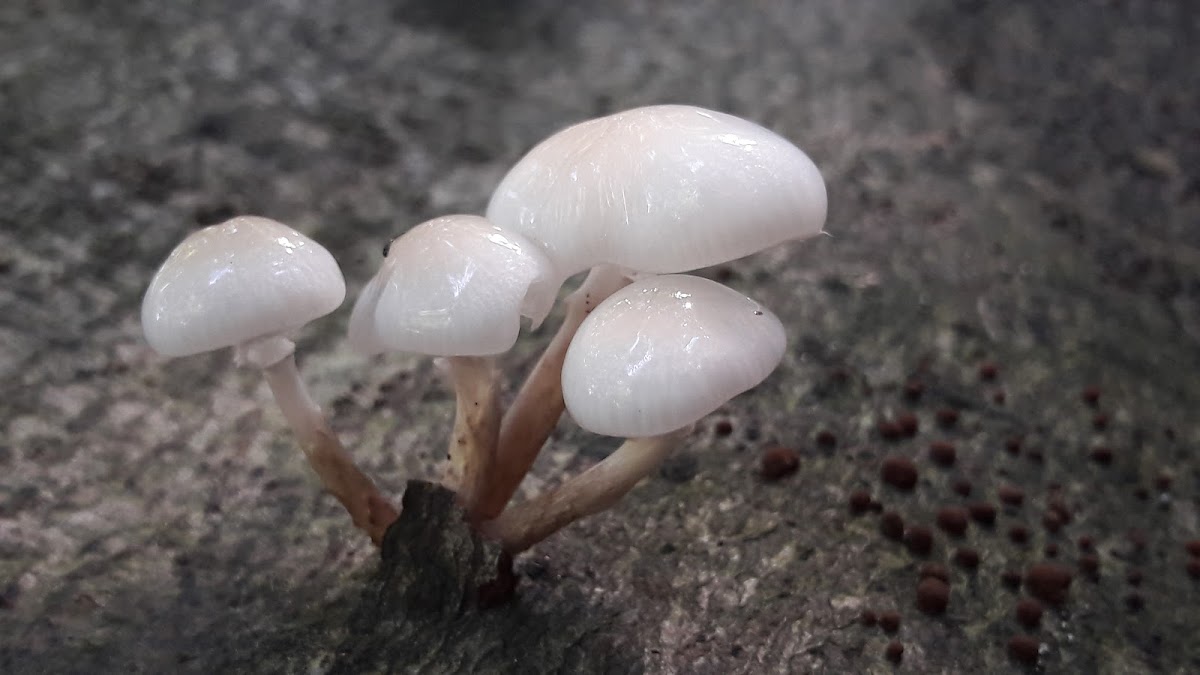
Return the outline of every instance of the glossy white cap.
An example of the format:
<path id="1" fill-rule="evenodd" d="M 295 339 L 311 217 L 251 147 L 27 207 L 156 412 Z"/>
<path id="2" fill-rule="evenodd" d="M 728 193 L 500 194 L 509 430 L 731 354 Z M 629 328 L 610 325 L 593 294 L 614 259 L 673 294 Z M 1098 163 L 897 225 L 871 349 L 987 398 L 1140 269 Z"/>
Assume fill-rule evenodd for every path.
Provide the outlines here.
<path id="1" fill-rule="evenodd" d="M 286 225 L 263 217 L 243 216 L 194 232 L 175 248 L 153 278 L 142 304 L 142 325 L 148 343 L 157 352 L 166 356 L 184 356 L 234 346 L 254 339 L 289 332 L 338 308 L 345 296 L 344 280 L 335 260 L 325 248 Z"/>
<path id="2" fill-rule="evenodd" d="M 827 196 L 821 173 L 806 154 L 784 138 L 756 124 L 734 116 L 690 106 L 664 105 L 634 109 L 578 124 L 552 135 L 525 155 L 500 182 L 489 203 L 487 215 L 492 222 L 543 247 L 563 279 L 603 262 L 642 272 L 666 273 L 692 270 L 742 257 L 788 240 L 804 238 L 819 234 L 826 218 Z"/>
<path id="3" fill-rule="evenodd" d="M 530 317 L 534 324 L 540 323 L 554 304 L 556 288 L 544 284 L 552 272 L 549 263 L 539 250 L 519 236 L 507 233 L 478 215 L 449 215 L 417 225 L 390 244 L 382 267 L 364 289 L 354 306 L 349 329 L 350 346 L 361 353 L 372 354 L 395 350 L 439 356 L 479 356 L 499 354 L 511 348 L 518 336 L 521 316 Z"/>
<path id="4" fill-rule="evenodd" d="M 785 330 L 776 316 L 758 303 L 714 281 L 684 274 L 645 278 L 625 287 L 601 303 L 584 321 L 568 350 L 562 372 L 562 389 L 567 408 L 580 427 L 599 434 L 626 437 L 654 437 L 686 427 L 765 379 L 780 362 L 786 346 Z"/>

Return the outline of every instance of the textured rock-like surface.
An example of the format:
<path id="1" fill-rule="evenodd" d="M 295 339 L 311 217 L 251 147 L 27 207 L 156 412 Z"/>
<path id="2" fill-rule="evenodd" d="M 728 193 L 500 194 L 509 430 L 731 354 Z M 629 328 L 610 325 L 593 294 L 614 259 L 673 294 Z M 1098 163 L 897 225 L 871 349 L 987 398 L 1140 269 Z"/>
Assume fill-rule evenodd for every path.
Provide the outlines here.
<path id="1" fill-rule="evenodd" d="M 938 672 L 1005 671 L 1017 597 L 1001 580 L 1044 559 L 1048 543 L 1071 570 L 1096 555 L 1097 582 L 1078 576 L 1036 632 L 1046 670 L 1081 672 L 1197 671 L 1200 586 L 1186 576 L 1183 541 L 1200 537 L 1197 409 L 1200 405 L 1200 157 L 1195 13 L 1190 2 L 868 1 L 729 2 L 501 3 L 478 9 L 447 2 L 0 3 L 0 640 L 0 672 L 218 672 L 224 667 L 267 672 L 375 663 L 402 648 L 362 625 L 408 626 L 405 639 L 435 661 L 391 662 L 394 669 L 600 672 L 887 672 L 886 643 L 902 641 L 904 669 Z M 747 117 L 799 143 L 822 169 L 830 189 L 829 236 L 738 262 L 714 274 L 778 312 L 793 341 L 780 369 L 752 394 L 737 399 L 617 509 L 568 529 L 518 561 L 519 604 L 492 612 L 404 619 L 397 599 L 381 600 L 378 555 L 312 481 L 258 375 L 233 369 L 227 353 L 161 362 L 140 339 L 137 306 L 154 269 L 188 230 L 248 211 L 287 221 L 332 250 L 355 295 L 377 264 L 380 246 L 408 226 L 447 212 L 479 212 L 507 167 L 547 133 L 589 116 L 661 101 L 690 103 Z M 300 366 L 348 446 L 390 495 L 429 471 L 444 449 L 454 403 L 425 359 L 356 359 L 343 344 L 348 305 L 300 336 Z M 947 614 L 928 618 L 914 608 L 919 559 L 879 534 L 878 515 L 850 516 L 848 495 L 863 488 L 911 525 L 930 526 L 943 505 L 996 498 L 1008 483 L 1025 491 L 1022 506 L 1000 507 L 993 530 L 972 524 L 961 542 L 935 532 L 930 559 L 951 569 Z M 527 493 L 591 463 L 614 446 L 564 423 L 526 486 Z M 801 451 L 799 472 L 767 486 L 757 477 L 761 450 L 780 443 Z M 920 479 L 911 494 L 885 490 L 877 477 L 885 454 L 913 457 Z M 899 609 L 904 619 L 895 638 L 857 623 L 862 609 Z M 548 337 L 548 329 L 520 341 L 504 365 L 515 381 Z M 955 442 L 958 460 L 950 471 L 930 464 L 924 450 L 938 438 Z M 1059 500 L 1071 516 L 1053 532 L 1042 523 Z M 974 573 L 953 564 L 960 547 L 980 553 Z M 1097 409 L 1080 401 L 1081 388 L 1099 385 Z M 910 376 L 925 384 L 919 401 L 904 398 Z M 1029 543 L 1014 545 L 1006 533 L 1023 525 Z M 1108 466 L 1090 460 L 1098 446 L 1110 449 Z M 1091 537 L 1094 553 L 1077 551 L 1078 537 Z"/>

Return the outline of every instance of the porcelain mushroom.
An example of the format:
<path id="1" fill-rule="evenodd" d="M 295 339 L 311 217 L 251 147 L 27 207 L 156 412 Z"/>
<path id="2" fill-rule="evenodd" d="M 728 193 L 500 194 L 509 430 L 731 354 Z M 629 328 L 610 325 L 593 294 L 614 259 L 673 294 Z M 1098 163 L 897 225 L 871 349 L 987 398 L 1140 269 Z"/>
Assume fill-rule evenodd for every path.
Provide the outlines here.
<path id="1" fill-rule="evenodd" d="M 172 251 L 153 279 L 142 303 L 142 325 L 149 345 L 162 356 L 181 357 L 233 346 L 238 361 L 261 369 L 284 416 L 299 439 L 308 460 L 326 488 L 344 505 L 355 523 L 379 543 L 388 524 L 395 518 L 395 510 L 361 471 L 331 431 L 318 405 L 313 401 L 299 375 L 294 358 L 295 345 L 287 336 L 311 321 L 335 310 L 345 298 L 344 280 L 334 259 L 323 247 L 288 226 L 266 218 L 243 216 L 192 233 Z"/>
<path id="2" fill-rule="evenodd" d="M 362 292 L 352 313 L 349 338 L 352 348 L 364 354 L 401 351 L 444 357 L 455 388 L 457 403 L 455 430 L 450 445 L 450 482 L 455 483 L 465 508 L 472 513 L 490 473 L 500 421 L 493 355 L 508 351 L 517 340 L 522 316 L 540 324 L 553 302 L 555 289 L 546 285 L 552 270 L 541 252 L 518 235 L 509 234 L 479 216 L 451 215 L 419 224 L 388 245 L 383 266 Z"/>
<path id="3" fill-rule="evenodd" d="M 564 410 L 558 380 L 565 349 L 588 312 L 625 282 L 621 274 L 683 272 L 736 259 L 787 241 L 811 237 L 821 232 L 826 217 L 827 199 L 824 180 L 805 152 L 775 133 L 739 117 L 690 106 L 662 105 L 639 108 L 580 123 L 552 135 L 525 155 L 498 184 L 486 212 L 492 222 L 541 246 L 556 269 L 555 287 L 574 273 L 592 270 L 583 286 L 569 300 L 564 324 L 505 416 L 501 431 L 498 487 L 484 508 L 491 516 L 499 512 L 515 490 Z"/>
<path id="4" fill-rule="evenodd" d="M 644 278 L 620 290 L 601 303 L 582 324 L 568 350 L 562 372 L 562 387 L 568 411 L 580 426 L 595 433 L 629 438 L 615 451 L 599 463 L 547 493 L 505 510 L 499 517 L 484 524 L 484 532 L 499 541 L 507 552 L 517 554 L 573 521 L 608 508 L 662 462 L 692 424 L 737 395 L 759 384 L 779 364 L 787 343 L 781 321 L 758 303 L 713 281 L 685 274 Z"/>

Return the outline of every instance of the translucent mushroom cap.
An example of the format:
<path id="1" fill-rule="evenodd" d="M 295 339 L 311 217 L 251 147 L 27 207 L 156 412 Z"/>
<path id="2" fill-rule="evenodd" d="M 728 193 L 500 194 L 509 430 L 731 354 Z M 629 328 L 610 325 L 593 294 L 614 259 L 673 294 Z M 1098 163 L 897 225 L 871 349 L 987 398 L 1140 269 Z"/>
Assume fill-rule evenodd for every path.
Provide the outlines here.
<path id="1" fill-rule="evenodd" d="M 568 350 L 562 372 L 562 389 L 567 408 L 580 427 L 599 434 L 626 437 L 656 436 L 686 427 L 765 379 L 780 362 L 786 345 L 784 329 L 777 317 L 758 303 L 714 281 L 686 275 L 648 277 L 627 286 L 601 303 L 584 321 Z"/>
<path id="2" fill-rule="evenodd" d="M 743 118 L 690 106 L 664 105 L 639 108 L 580 123 L 555 134 L 532 149 L 504 177 L 491 198 L 486 214 L 491 221 L 542 246 L 563 279 L 602 262 L 642 272 L 666 273 L 687 271 L 736 259 L 788 240 L 810 237 L 820 232 L 826 218 L 827 198 L 824 182 L 816 166 L 804 152 L 780 136 Z"/>
<path id="3" fill-rule="evenodd" d="M 543 253 L 519 236 L 507 233 L 479 216 L 452 214 L 417 225 L 391 243 L 381 269 L 366 286 L 355 305 L 350 322 L 349 339 L 352 348 L 367 355 L 393 350 L 440 356 L 478 356 L 498 354 L 510 349 L 518 337 L 521 316 L 530 317 L 535 325 L 543 320 L 553 303 L 556 289 L 544 286 L 551 268 Z"/>
<path id="4" fill-rule="evenodd" d="M 176 247 L 156 273 L 142 302 L 143 331 L 152 349 L 165 356 L 184 356 L 237 345 L 256 338 L 289 332 L 335 310 L 345 298 L 344 279 L 333 256 L 318 243 L 283 224 L 263 217 L 242 216 L 194 232 Z"/>

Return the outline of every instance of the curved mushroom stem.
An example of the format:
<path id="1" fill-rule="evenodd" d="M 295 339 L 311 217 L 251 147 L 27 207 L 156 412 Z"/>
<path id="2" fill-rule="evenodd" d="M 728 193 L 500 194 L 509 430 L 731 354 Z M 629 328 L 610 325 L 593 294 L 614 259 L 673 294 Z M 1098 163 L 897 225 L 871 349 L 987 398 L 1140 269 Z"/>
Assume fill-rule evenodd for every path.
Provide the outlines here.
<path id="1" fill-rule="evenodd" d="M 445 359 L 456 396 L 456 418 L 448 452 L 450 463 L 446 481 L 456 488 L 461 506 L 467 511 L 469 519 L 477 519 L 479 503 L 492 470 L 500 426 L 500 415 L 497 374 L 494 359 L 490 357 L 468 357 L 458 356 Z"/>
<path id="2" fill-rule="evenodd" d="M 567 349 L 582 322 L 599 303 L 630 282 L 618 268 L 608 264 L 592 268 L 582 285 L 568 297 L 566 315 L 561 326 L 529 375 L 502 420 L 493 471 L 479 505 L 479 515 L 484 518 L 496 518 L 510 500 L 555 427 L 565 408 L 561 386 L 561 373 Z"/>
<path id="3" fill-rule="evenodd" d="M 336 497 L 350 515 L 355 525 L 366 532 L 377 546 L 381 543 L 387 528 L 398 516 L 396 509 L 379 491 L 372 481 L 356 467 L 351 456 L 330 429 L 320 408 L 311 398 L 299 374 L 294 357 L 294 344 L 282 337 L 271 337 L 238 347 L 238 358 L 262 369 L 276 401 L 293 431 L 297 436 L 306 457 L 326 489 Z"/>
<path id="4" fill-rule="evenodd" d="M 514 555 L 545 539 L 562 528 L 582 518 L 608 509 L 627 493 L 643 478 L 656 469 L 686 434 L 686 429 L 655 437 L 629 439 L 605 459 L 551 491 L 507 509 L 496 519 L 483 523 L 480 528 L 483 534 L 498 541 L 505 552 Z"/>

